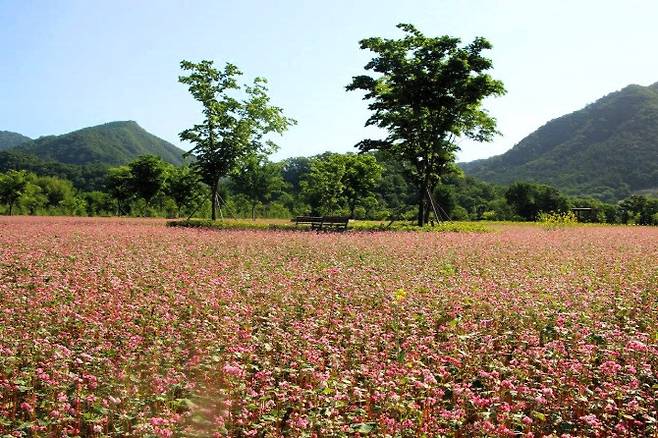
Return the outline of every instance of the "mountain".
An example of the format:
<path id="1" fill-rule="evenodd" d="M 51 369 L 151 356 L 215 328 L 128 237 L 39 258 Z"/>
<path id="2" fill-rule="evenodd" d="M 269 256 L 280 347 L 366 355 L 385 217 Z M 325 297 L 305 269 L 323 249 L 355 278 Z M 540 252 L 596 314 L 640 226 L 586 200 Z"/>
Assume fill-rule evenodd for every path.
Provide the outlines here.
<path id="1" fill-rule="evenodd" d="M 525 138 L 504 154 L 486 159 L 460 164 L 467 174 L 490 182 L 505 184 L 515 181 L 528 181 L 552 184 L 568 194 L 593 196 L 605 200 L 616 200 L 635 192 L 658 190 L 658 82 L 650 86 L 631 85 L 619 91 L 611 93 L 580 110 L 550 121 Z"/>
<path id="2" fill-rule="evenodd" d="M 41 160 L 58 162 L 68 164 L 93 164 L 120 165 L 131 161 L 138 156 L 148 154 L 155 155 L 172 164 L 179 165 L 183 163 L 182 155 L 184 151 L 171 144 L 149 133 L 133 121 L 118 121 L 78 130 L 67 134 L 56 136 L 45 136 L 22 144 L 11 149 L 12 152 L 36 156 Z"/>
<path id="3" fill-rule="evenodd" d="M 18 133 L 7 131 L 0 131 L 0 150 L 8 149 L 14 147 L 31 140 L 30 138 Z"/>

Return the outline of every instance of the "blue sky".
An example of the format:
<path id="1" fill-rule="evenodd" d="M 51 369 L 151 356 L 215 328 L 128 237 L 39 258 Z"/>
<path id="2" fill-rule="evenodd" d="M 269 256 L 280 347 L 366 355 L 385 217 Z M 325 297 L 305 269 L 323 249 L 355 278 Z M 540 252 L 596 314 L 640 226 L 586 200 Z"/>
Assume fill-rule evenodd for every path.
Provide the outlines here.
<path id="1" fill-rule="evenodd" d="M 488 145 L 463 141 L 459 160 L 466 161 L 502 153 L 548 120 L 578 109 L 608 93 L 632 83 L 647 85 L 658 81 L 658 58 L 655 45 L 658 40 L 658 1 L 503 1 L 413 0 L 313 1 L 91 0 L 0 0 L 0 130 L 16 131 L 32 137 L 69 132 L 78 128 L 118 120 L 135 120 L 151 132 L 182 147 L 176 134 L 199 120 L 199 107 L 178 81 L 180 59 L 211 59 L 220 65 L 228 61 L 238 64 L 248 80 L 257 75 L 268 77 L 272 99 L 299 123 L 278 140 L 281 148 L 274 158 L 316 154 L 328 150 L 349 152 L 360 139 L 380 133 L 362 127 L 369 113 L 359 94 L 343 91 L 352 76 L 362 73 L 370 54 L 357 48 L 359 39 L 371 36 L 399 37 L 396 23 L 411 22 L 428 35 L 452 35 L 466 42 L 481 34 L 495 45 L 488 55 L 494 60 L 493 76 L 504 81 L 509 94 L 484 104 L 497 119 L 503 135 Z"/>

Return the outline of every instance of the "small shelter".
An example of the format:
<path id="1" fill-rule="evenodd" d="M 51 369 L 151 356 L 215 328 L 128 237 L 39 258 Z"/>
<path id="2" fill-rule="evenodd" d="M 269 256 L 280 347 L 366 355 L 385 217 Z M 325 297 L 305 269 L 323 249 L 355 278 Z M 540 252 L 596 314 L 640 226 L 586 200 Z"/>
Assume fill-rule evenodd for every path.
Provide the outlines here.
<path id="1" fill-rule="evenodd" d="M 575 207 L 570 209 L 576 216 L 579 222 L 588 221 L 595 221 L 597 217 L 598 209 L 591 207 Z"/>

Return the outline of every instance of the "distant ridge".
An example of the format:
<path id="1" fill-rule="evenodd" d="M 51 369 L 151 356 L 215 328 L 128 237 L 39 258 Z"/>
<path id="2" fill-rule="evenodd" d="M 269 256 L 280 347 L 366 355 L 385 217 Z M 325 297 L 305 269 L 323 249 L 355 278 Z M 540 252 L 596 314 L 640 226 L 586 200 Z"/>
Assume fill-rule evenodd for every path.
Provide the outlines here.
<path id="1" fill-rule="evenodd" d="M 31 139 L 21 134 L 9 131 L 0 131 L 0 150 L 5 150 L 19 145 L 26 142 L 31 141 Z"/>
<path id="2" fill-rule="evenodd" d="M 648 86 L 630 85 L 619 91 L 611 93 L 580 110 L 550 121 L 525 138 L 504 154 L 487 159 L 459 164 L 467 174 L 489 182 L 507 184 L 516 181 L 531 181 L 551 184 L 570 194 L 594 196 L 606 200 L 617 200 L 636 192 L 658 190 L 658 83 Z"/>
<path id="3" fill-rule="evenodd" d="M 155 155 L 172 164 L 179 165 L 183 163 L 182 155 L 184 151 L 170 143 L 154 135 L 149 133 L 133 121 L 117 121 L 96 126 L 85 128 L 64 135 L 42 137 L 19 145 L 12 148 L 12 152 L 36 156 L 41 160 L 54 161 L 62 163 L 83 165 L 90 164 L 119 165 L 127 163 L 139 156 L 147 154 Z"/>

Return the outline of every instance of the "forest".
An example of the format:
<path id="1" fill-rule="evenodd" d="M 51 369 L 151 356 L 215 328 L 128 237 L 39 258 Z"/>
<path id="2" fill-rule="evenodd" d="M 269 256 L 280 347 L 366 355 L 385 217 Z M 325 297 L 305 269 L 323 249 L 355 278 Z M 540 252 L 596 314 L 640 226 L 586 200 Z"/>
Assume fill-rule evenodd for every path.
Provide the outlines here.
<path id="1" fill-rule="evenodd" d="M 314 157 L 296 157 L 277 162 L 252 157 L 236 171 L 220 181 L 218 194 L 222 216 L 232 218 L 286 218 L 306 214 L 341 214 L 356 219 L 381 220 L 412 220 L 417 213 L 417 190 L 408 181 L 403 165 L 377 152 L 362 154 L 328 152 Z M 178 218 L 191 216 L 203 218 L 210 217 L 209 190 L 189 165 L 176 166 L 151 155 L 144 155 L 123 166 L 78 166 L 59 163 L 38 166 L 39 173 L 26 170 L 8 170 L 0 174 L 0 213 L 35 215 L 133 216 Z M 534 221 L 541 212 L 567 212 L 576 206 L 595 209 L 580 217 L 579 221 L 607 223 L 658 224 L 658 199 L 642 195 L 633 195 L 617 203 L 606 203 L 594 198 L 568 196 L 551 186 L 534 183 L 517 182 L 509 185 L 491 184 L 466 175 L 456 166 L 434 190 L 433 197 L 441 208 L 439 220 L 453 220 Z"/>

